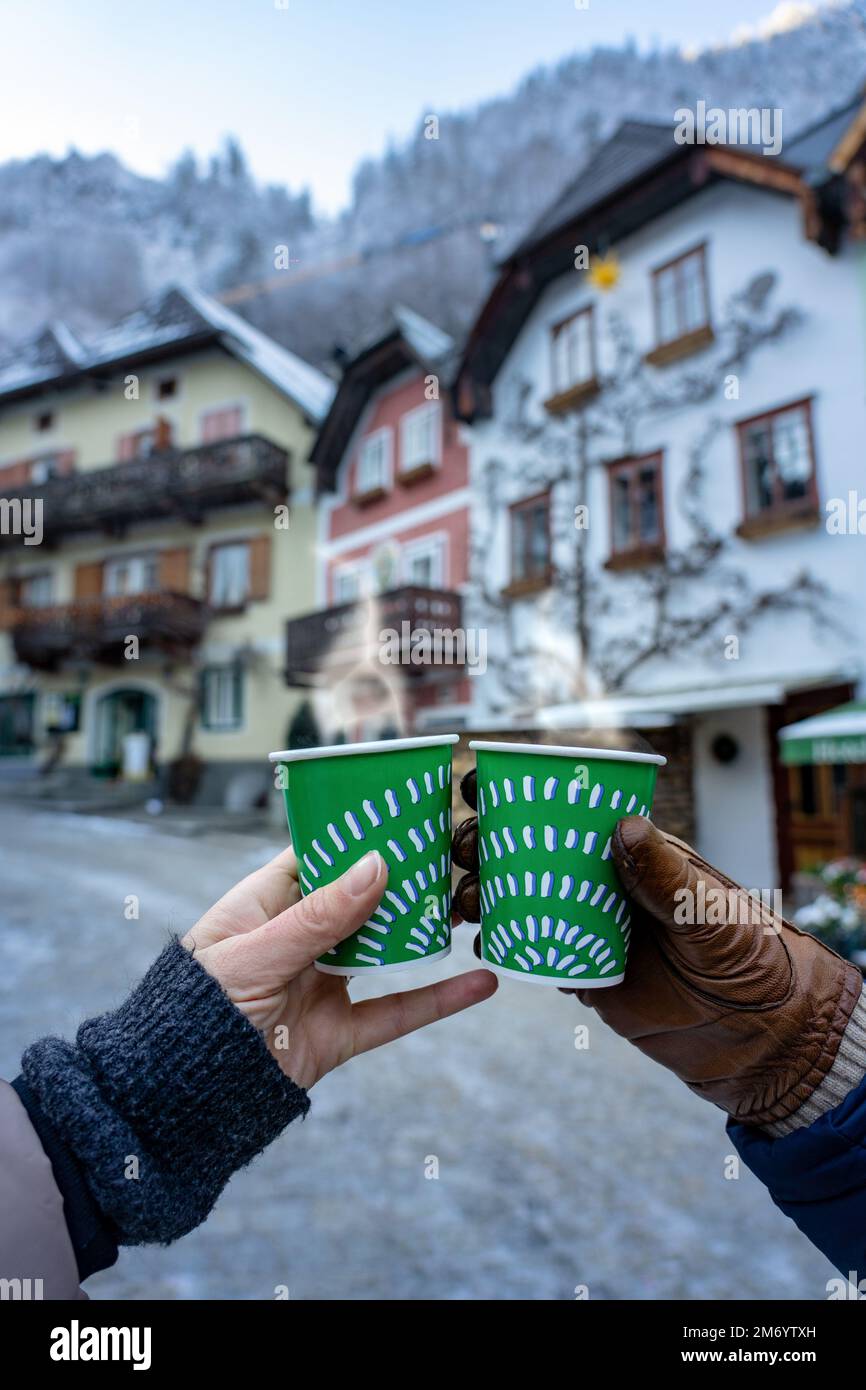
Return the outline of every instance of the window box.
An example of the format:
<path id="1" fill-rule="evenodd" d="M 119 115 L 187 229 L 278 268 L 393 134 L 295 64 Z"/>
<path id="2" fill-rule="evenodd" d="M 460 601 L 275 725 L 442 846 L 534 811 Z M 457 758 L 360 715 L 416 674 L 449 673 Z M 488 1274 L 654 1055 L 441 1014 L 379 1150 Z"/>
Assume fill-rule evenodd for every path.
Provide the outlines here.
<path id="1" fill-rule="evenodd" d="M 742 539 L 759 539 L 792 530 L 809 529 L 819 524 L 821 520 L 820 508 L 809 503 L 800 508 L 793 507 L 778 511 L 746 518 L 736 528 L 736 532 Z"/>
<path id="2" fill-rule="evenodd" d="M 600 390 L 600 384 L 596 376 L 573 386 L 550 397 L 543 403 L 545 410 L 552 415 L 561 415 L 581 408 L 594 398 Z"/>
<path id="3" fill-rule="evenodd" d="M 381 486 L 377 486 L 366 490 L 362 492 L 356 492 L 352 499 L 358 507 L 366 507 L 380 500 L 386 496 L 386 489 Z"/>
<path id="4" fill-rule="evenodd" d="M 632 549 L 612 553 L 604 563 L 604 568 L 615 572 L 644 569 L 660 563 L 664 560 L 665 550 L 663 545 L 658 543 L 637 546 Z"/>
<path id="5" fill-rule="evenodd" d="M 503 597 L 515 599 L 532 596 L 549 588 L 552 582 L 552 570 L 548 568 L 543 572 L 513 580 L 501 590 Z"/>
<path id="6" fill-rule="evenodd" d="M 704 350 L 714 342 L 715 336 L 711 326 L 706 325 L 667 343 L 658 346 L 644 355 L 647 364 L 661 367 L 683 359 Z"/>
<path id="7" fill-rule="evenodd" d="M 401 469 L 398 476 L 399 483 L 404 486 L 408 486 L 425 478 L 433 474 L 437 466 L 431 461 L 426 461 L 418 464 L 409 469 Z"/>

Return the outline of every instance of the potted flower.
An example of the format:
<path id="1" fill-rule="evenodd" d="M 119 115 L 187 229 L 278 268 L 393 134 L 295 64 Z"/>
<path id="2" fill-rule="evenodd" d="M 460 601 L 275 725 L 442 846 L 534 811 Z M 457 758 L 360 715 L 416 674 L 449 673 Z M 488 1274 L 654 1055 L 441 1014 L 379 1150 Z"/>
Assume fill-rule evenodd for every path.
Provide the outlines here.
<path id="1" fill-rule="evenodd" d="M 866 967 L 866 865 L 855 859 L 840 859 L 821 865 L 814 873 L 820 890 L 813 901 L 802 907 L 795 913 L 794 920 L 797 926 L 812 933 L 832 948 L 853 961 L 862 968 Z"/>

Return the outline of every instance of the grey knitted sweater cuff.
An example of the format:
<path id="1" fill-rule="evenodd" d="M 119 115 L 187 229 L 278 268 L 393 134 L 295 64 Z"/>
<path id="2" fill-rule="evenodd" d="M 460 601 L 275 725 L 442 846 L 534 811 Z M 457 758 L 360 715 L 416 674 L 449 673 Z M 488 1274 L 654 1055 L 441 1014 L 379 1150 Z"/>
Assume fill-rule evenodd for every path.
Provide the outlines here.
<path id="1" fill-rule="evenodd" d="M 40 1040 L 24 1053 L 21 1070 L 39 1106 L 81 1165 L 88 1186 L 120 1244 L 170 1243 L 204 1221 L 233 1172 L 247 1164 L 310 1106 L 306 1093 L 283 1074 L 260 1034 L 177 939 L 170 942 L 120 1008 L 84 1022 L 73 1045 L 54 1036 Z"/>
<path id="2" fill-rule="evenodd" d="M 800 1128 L 809 1126 L 823 1114 L 839 1105 L 850 1092 L 861 1083 L 866 1072 L 866 985 L 864 985 L 841 1040 L 836 1057 L 830 1070 L 809 1098 L 790 1117 L 761 1127 L 775 1137 L 782 1137 Z"/>

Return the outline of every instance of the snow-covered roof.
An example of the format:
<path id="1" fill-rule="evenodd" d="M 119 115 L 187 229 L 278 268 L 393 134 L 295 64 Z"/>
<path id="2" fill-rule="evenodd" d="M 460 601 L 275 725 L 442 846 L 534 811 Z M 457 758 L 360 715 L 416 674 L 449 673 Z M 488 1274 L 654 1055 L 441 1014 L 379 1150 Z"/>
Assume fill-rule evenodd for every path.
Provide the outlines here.
<path id="1" fill-rule="evenodd" d="M 55 322 L 29 342 L 19 346 L 0 363 L 0 397 L 51 385 L 71 385 L 87 372 L 102 370 L 147 355 L 213 341 L 249 366 L 294 403 L 315 424 L 326 414 L 336 387 L 328 377 L 209 296 L 187 287 L 173 286 L 85 344 L 63 322 Z"/>
<path id="2" fill-rule="evenodd" d="M 185 288 L 182 293 L 198 314 L 229 340 L 224 345 L 298 405 L 314 422 L 322 419 L 328 410 L 336 390 L 335 383 L 320 371 L 258 330 L 236 313 L 200 292 Z"/>
<path id="3" fill-rule="evenodd" d="M 0 395 L 25 389 L 30 386 L 61 380 L 77 371 L 81 346 L 65 325 L 55 323 L 21 346 L 0 362 Z"/>
<path id="4" fill-rule="evenodd" d="M 831 112 L 806 128 L 796 133 L 792 139 L 786 139 L 783 152 L 785 162 L 795 167 L 810 170 L 827 167 L 837 145 L 851 125 L 863 105 L 863 97 L 859 94 L 844 106 Z"/>
<path id="5" fill-rule="evenodd" d="M 449 335 L 415 311 L 404 305 L 399 304 L 393 307 L 393 316 L 400 330 L 415 353 L 423 361 L 432 364 L 449 356 L 455 349 L 455 342 Z"/>
<path id="6" fill-rule="evenodd" d="M 71 364 L 82 366 L 87 359 L 87 350 L 83 344 L 70 328 L 61 320 L 56 320 L 50 325 L 48 330 L 53 336 L 62 353 Z"/>
<path id="7" fill-rule="evenodd" d="M 434 371 L 446 385 L 458 360 L 458 345 L 450 335 L 416 311 L 400 303 L 390 306 L 382 321 L 379 332 L 346 363 L 340 385 L 319 430 L 310 456 L 317 469 L 319 486 L 325 489 L 332 487 L 337 468 L 355 428 L 370 397 L 407 369 L 421 367 Z"/>
<path id="8" fill-rule="evenodd" d="M 547 235 L 557 231 L 598 205 L 605 198 L 619 191 L 686 147 L 675 141 L 675 123 L 626 118 L 597 149 L 580 171 L 508 253 L 499 257 L 501 262 L 534 246 Z M 826 165 L 834 148 L 863 104 L 859 96 L 785 141 L 782 162 L 796 169 L 820 168 Z M 737 143 L 736 150 L 759 151 L 760 144 Z"/>
<path id="9" fill-rule="evenodd" d="M 682 148 L 675 143 L 673 122 L 667 123 L 625 119 L 594 153 L 575 178 L 567 184 L 557 198 L 543 211 L 527 233 L 523 235 L 512 254 L 526 250 L 548 235 L 583 214 L 600 201 L 646 173 L 653 167 Z"/>

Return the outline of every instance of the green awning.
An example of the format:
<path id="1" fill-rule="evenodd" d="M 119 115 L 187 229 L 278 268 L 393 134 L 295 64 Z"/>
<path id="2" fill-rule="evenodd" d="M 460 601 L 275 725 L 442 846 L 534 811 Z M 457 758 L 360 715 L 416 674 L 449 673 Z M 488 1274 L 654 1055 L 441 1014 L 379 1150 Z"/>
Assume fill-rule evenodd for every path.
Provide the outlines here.
<path id="1" fill-rule="evenodd" d="M 855 701 L 779 729 L 780 753 L 782 762 L 789 765 L 866 763 L 866 701 Z"/>

